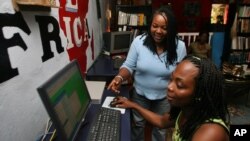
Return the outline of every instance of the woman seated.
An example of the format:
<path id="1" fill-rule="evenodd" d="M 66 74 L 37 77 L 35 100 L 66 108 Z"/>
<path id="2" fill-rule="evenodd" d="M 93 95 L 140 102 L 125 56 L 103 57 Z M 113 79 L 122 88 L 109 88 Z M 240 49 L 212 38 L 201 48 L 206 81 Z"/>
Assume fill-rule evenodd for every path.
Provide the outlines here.
<path id="1" fill-rule="evenodd" d="M 208 42 L 209 38 L 209 33 L 206 31 L 201 31 L 199 34 L 199 35 L 196 41 L 190 44 L 190 46 L 188 48 L 188 54 L 193 54 L 194 56 L 201 57 L 210 58 L 211 51 L 211 47 Z"/>
<path id="2" fill-rule="evenodd" d="M 136 103 L 126 98 L 122 97 L 118 97 L 117 102 L 116 100 L 117 107 L 130 108 L 137 111 L 148 121 L 154 126 L 161 128 L 175 127 L 172 137 L 173 141 L 229 141 L 229 132 L 228 125 L 230 120 L 229 116 L 226 102 L 224 98 L 223 84 L 224 84 L 223 76 L 220 70 L 217 69 L 210 59 L 204 58 L 200 58 L 193 56 L 186 56 L 177 66 L 174 72 L 172 73 L 170 81 L 167 87 L 167 93 L 166 97 L 169 102 L 171 106 L 170 112 L 163 115 L 159 115 L 149 110 L 142 107 Z"/>

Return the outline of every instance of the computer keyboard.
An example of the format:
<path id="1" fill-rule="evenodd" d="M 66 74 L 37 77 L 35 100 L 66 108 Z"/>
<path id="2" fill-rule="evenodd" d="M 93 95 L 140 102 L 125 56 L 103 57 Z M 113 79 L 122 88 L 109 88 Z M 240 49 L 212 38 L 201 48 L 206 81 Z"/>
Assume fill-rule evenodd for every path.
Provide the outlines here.
<path id="1" fill-rule="evenodd" d="M 88 141 L 119 141 L 120 139 L 120 130 L 121 116 L 121 112 L 118 110 L 111 109 L 103 107 L 101 107 L 100 112 L 99 110 L 90 128 L 89 134 L 88 137 Z"/>

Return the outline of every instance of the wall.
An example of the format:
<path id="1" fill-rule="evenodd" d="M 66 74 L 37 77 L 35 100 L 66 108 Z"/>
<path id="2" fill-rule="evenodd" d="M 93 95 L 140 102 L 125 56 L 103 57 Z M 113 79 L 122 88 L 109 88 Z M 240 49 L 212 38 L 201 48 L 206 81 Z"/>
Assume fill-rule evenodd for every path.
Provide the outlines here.
<path id="1" fill-rule="evenodd" d="M 34 141 L 43 133 L 48 116 L 37 92 L 36 88 L 44 82 L 73 59 L 77 59 L 80 64 L 83 75 L 100 52 L 102 44 L 102 26 L 100 20 L 97 15 L 97 11 L 96 0 L 56 0 L 56 5 L 61 8 L 53 8 L 49 11 L 19 11 L 14 10 L 11 0 L 0 0 L 0 57 L 0 133 L 0 141 Z M 101 2 L 101 8 L 103 3 Z"/>
<path id="2" fill-rule="evenodd" d="M 208 28 L 205 26 L 209 26 L 207 25 L 210 21 L 211 7 L 212 1 L 210 0 L 180 0 L 176 1 L 172 0 L 153 0 L 152 3 L 153 10 L 154 9 L 159 7 L 162 5 L 166 5 L 169 3 L 172 5 L 174 12 L 178 22 L 178 31 L 181 32 L 199 32 L 201 28 Z"/>

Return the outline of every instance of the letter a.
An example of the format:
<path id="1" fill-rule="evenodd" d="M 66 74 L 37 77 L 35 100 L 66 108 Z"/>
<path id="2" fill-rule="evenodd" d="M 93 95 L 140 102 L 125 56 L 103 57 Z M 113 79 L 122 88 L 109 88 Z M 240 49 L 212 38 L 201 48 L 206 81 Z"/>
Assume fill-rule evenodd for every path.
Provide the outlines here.
<path id="1" fill-rule="evenodd" d="M 234 133 L 234 136 L 241 136 L 240 131 L 239 133 L 239 129 L 236 129 Z"/>

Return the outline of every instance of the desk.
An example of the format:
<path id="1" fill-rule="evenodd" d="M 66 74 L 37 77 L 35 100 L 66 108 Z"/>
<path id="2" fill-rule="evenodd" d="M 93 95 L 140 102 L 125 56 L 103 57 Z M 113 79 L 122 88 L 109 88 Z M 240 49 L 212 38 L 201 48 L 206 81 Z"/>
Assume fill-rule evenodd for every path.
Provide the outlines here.
<path id="1" fill-rule="evenodd" d="M 97 110 L 102 106 L 98 104 L 93 104 L 95 105 L 91 106 L 91 110 L 87 113 L 86 118 L 87 124 L 85 124 L 81 130 L 80 130 L 78 135 L 75 141 L 86 141 L 87 139 L 88 134 L 90 126 Z M 130 140 L 131 136 L 131 132 L 130 117 L 130 110 L 128 109 L 126 109 L 125 114 L 122 114 L 121 117 L 121 141 L 126 141 Z M 129 89 L 125 86 L 124 85 L 121 89 L 121 95 L 127 97 L 129 96 Z M 114 96 L 114 94 L 112 92 L 105 89 L 104 92 L 104 97 L 109 96 Z M 105 99 L 106 98 L 102 99 L 102 103 L 103 103 Z"/>
<path id="2" fill-rule="evenodd" d="M 106 81 L 108 85 L 112 79 L 118 74 L 118 69 L 114 69 L 113 66 L 113 61 L 110 56 L 106 55 L 100 54 L 97 58 L 93 64 L 88 70 L 86 74 L 86 78 L 87 80 L 96 81 Z M 130 115 L 130 110 L 126 109 L 126 110 L 125 114 L 122 114 L 121 119 L 121 141 L 127 141 L 131 139 L 131 134 Z M 87 115 L 86 119 L 90 121 L 90 123 L 86 124 L 83 129 L 80 130 L 79 136 L 76 141 L 85 141 L 87 137 L 88 131 L 90 127 L 92 119 L 95 114 L 95 112 L 99 105 L 94 105 L 90 111 Z M 121 94 L 122 96 L 129 97 L 129 91 L 130 86 L 125 85 L 121 87 Z M 103 94 L 103 98 L 100 103 L 104 102 L 106 96 L 115 96 L 112 92 L 105 89 Z"/>
<path id="3" fill-rule="evenodd" d="M 87 141 L 87 139 L 90 127 L 93 121 L 93 117 L 95 117 L 96 113 L 101 106 L 101 104 L 92 104 L 90 108 L 87 113 L 85 120 L 76 137 L 75 141 Z M 128 109 L 126 109 L 125 113 L 121 115 L 121 129 L 120 134 L 121 140 L 119 141 L 127 141 L 131 139 L 131 133 L 130 114 L 130 110 Z M 128 86 L 122 86 L 121 89 L 121 95 L 126 97 L 129 98 L 129 91 Z M 102 104 L 107 96 L 114 96 L 114 94 L 110 91 L 106 89 L 105 89 L 103 93 L 103 97 L 101 101 Z M 49 134 L 45 139 L 44 141 L 50 141 L 50 139 L 51 135 Z M 60 139 L 58 138 L 54 138 L 56 139 L 52 141 L 60 141 Z M 53 131 L 54 129 L 54 128 L 50 130 Z"/>
<path id="4" fill-rule="evenodd" d="M 114 69 L 113 66 L 113 62 L 110 56 L 106 55 L 100 54 L 97 58 L 93 64 L 88 70 L 86 74 L 86 78 L 87 80 L 102 81 L 106 81 L 108 84 L 114 77 L 114 76 L 118 74 L 118 69 Z"/>

